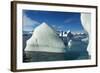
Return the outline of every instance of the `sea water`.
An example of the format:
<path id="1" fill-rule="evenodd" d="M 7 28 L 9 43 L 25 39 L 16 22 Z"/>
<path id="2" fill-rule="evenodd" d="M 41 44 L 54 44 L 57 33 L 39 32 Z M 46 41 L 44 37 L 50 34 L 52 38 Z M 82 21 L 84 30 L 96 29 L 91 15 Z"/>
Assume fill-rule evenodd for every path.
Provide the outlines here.
<path id="1" fill-rule="evenodd" d="M 56 61 L 67 60 L 65 61 L 70 60 L 77 60 L 90 59 L 90 55 L 89 57 L 87 50 L 88 42 L 84 42 L 80 40 L 73 40 L 72 42 L 72 46 L 69 48 L 67 45 L 65 49 L 64 47 L 65 52 L 60 53 L 54 52 L 48 52 L 34 51 L 29 51 L 25 52 L 24 49 L 26 45 L 26 44 L 23 44 L 23 62 L 34 62 L 49 61 Z M 24 41 L 24 43 L 28 40 L 26 39 L 29 39 L 31 35 L 24 35 L 23 43 Z M 49 46 L 48 48 L 50 48 Z"/>

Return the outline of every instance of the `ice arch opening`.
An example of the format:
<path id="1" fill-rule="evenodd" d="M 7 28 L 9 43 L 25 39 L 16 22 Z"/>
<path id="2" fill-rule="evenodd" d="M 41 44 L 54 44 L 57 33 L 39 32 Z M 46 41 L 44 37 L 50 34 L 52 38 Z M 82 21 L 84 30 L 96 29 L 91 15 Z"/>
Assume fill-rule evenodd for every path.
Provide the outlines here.
<path id="1" fill-rule="evenodd" d="M 89 40 L 88 47 L 87 45 L 87 50 L 90 56 L 91 51 L 90 53 L 91 45 L 91 14 L 89 13 L 81 13 L 81 22 L 84 29 L 88 34 L 89 36 L 88 35 Z"/>

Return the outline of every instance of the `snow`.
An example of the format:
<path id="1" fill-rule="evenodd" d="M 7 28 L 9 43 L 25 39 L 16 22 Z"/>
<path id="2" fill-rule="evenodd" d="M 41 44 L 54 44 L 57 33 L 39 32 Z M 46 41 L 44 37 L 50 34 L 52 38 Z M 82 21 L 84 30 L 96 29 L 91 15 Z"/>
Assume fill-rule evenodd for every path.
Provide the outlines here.
<path id="1" fill-rule="evenodd" d="M 69 40 L 68 43 L 68 47 L 71 48 L 72 44 L 72 40 Z"/>
<path id="2" fill-rule="evenodd" d="M 67 34 L 71 32 L 71 30 L 69 30 L 68 29 Z"/>
<path id="3" fill-rule="evenodd" d="M 65 52 L 64 47 L 65 49 L 65 46 L 63 42 L 58 36 L 55 30 L 47 24 L 44 22 L 43 23 L 36 27 L 33 33 L 32 34 L 31 38 L 28 40 L 27 39 L 27 43 L 26 46 L 25 51 L 38 51 L 53 52 Z"/>
<path id="4" fill-rule="evenodd" d="M 86 42 L 88 42 L 88 36 L 87 38 L 81 39 L 81 41 Z"/>
<path id="5" fill-rule="evenodd" d="M 86 31 L 86 32 L 90 33 L 91 31 L 90 24 L 91 26 L 91 14 L 89 13 L 81 13 L 81 22 L 83 26 Z"/>

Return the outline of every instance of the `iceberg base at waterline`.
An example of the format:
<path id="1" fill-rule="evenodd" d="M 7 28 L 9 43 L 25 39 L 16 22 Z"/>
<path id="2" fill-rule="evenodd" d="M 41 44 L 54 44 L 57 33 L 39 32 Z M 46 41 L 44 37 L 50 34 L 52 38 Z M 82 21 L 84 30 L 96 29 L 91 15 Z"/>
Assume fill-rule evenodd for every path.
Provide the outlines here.
<path id="1" fill-rule="evenodd" d="M 23 62 L 35 62 L 50 61 L 57 61 L 72 60 L 80 60 L 84 59 L 82 60 L 86 59 L 90 59 L 90 58 L 86 49 L 86 48 L 88 44 L 80 41 L 72 41 L 72 43 L 73 43 L 71 47 L 69 48 L 67 47 L 63 49 L 67 50 L 63 52 L 59 51 L 61 52 L 55 52 L 57 51 L 53 52 L 55 51 L 51 52 L 52 51 L 49 52 L 45 50 L 46 51 L 41 50 L 43 51 L 25 51 L 25 54 Z M 36 49 L 43 49 L 44 47 L 42 48 L 41 47 L 39 48 L 34 48 Z M 56 49 L 51 47 L 50 47 L 49 49 Z M 45 47 L 46 48 L 44 49 L 48 49 L 48 47 Z"/>
<path id="2" fill-rule="evenodd" d="M 26 50 L 25 55 L 23 58 L 23 62 L 41 62 L 44 61 L 42 62 L 49 61 L 58 61 L 65 60 L 65 53 L 62 53 L 50 52 L 36 51 L 27 51 Z"/>
<path id="3" fill-rule="evenodd" d="M 25 53 L 23 58 L 23 62 L 39 62 L 52 61 L 63 61 L 67 60 L 65 61 L 72 60 L 81 60 L 90 59 L 90 56 L 89 56 L 87 51 L 72 51 L 70 50 L 62 53 L 54 52 L 50 52 L 36 51 L 27 51 L 23 52 Z"/>

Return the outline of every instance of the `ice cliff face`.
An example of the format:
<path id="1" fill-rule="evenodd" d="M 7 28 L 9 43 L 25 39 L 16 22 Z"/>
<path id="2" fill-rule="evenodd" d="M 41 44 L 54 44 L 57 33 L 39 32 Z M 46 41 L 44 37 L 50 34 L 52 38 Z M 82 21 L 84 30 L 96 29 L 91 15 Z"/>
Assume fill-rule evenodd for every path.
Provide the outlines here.
<path id="1" fill-rule="evenodd" d="M 89 13 L 81 13 L 81 22 L 84 29 L 88 34 L 89 36 L 89 43 L 87 49 L 87 50 L 90 56 L 91 52 L 90 53 L 91 50 L 91 37 L 92 39 L 91 34 L 91 27 L 90 29 L 91 25 L 91 14 Z"/>
<path id="2" fill-rule="evenodd" d="M 58 36 L 56 33 L 57 32 L 52 29 L 54 28 L 52 28 L 48 25 L 46 23 L 42 23 L 42 24 L 36 27 L 31 37 L 27 42 L 26 46 L 25 51 L 38 51 L 53 52 L 64 52 L 64 50 L 65 46 L 63 42 Z"/>

